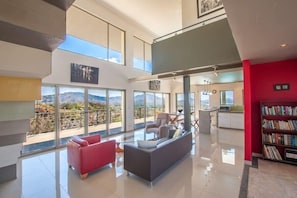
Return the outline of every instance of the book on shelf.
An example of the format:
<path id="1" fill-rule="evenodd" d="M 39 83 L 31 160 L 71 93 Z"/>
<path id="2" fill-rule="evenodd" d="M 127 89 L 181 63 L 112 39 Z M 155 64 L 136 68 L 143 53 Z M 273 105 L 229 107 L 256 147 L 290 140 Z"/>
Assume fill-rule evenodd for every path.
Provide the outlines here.
<path id="1" fill-rule="evenodd" d="M 297 106 L 280 106 L 278 105 L 274 106 L 270 106 L 262 105 L 261 109 L 262 115 L 281 115 L 286 116 L 284 115 L 291 116 L 297 116 Z"/>
<path id="2" fill-rule="evenodd" d="M 263 119 L 262 123 L 262 127 L 265 129 L 269 129 L 284 130 L 293 131 L 297 131 L 297 120 L 271 120 Z"/>
<path id="3" fill-rule="evenodd" d="M 288 134 L 271 133 L 267 133 L 263 135 L 264 141 L 266 143 L 282 145 L 287 146 L 297 147 L 297 133 L 296 135 Z"/>
<path id="4" fill-rule="evenodd" d="M 264 157 L 268 159 L 277 160 L 282 160 L 282 158 L 278 150 L 275 146 L 272 146 L 264 145 L 263 152 L 264 150 Z"/>

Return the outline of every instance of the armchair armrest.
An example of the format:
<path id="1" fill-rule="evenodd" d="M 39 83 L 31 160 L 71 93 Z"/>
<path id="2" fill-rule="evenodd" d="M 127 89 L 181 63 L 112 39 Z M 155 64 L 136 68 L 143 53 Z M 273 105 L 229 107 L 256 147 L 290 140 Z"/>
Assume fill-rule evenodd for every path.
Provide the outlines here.
<path id="1" fill-rule="evenodd" d="M 150 123 L 152 124 L 147 124 L 146 126 L 147 130 L 149 128 L 158 128 L 159 126 L 155 123 Z"/>

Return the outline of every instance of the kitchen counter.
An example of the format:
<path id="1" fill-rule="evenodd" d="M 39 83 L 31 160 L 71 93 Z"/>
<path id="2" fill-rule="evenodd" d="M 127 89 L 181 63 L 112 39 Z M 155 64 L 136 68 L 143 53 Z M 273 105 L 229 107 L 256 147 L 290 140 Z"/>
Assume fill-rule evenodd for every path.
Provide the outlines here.
<path id="1" fill-rule="evenodd" d="M 223 111 L 225 112 L 219 111 L 218 114 L 218 127 L 223 128 L 241 129 L 242 131 L 244 128 L 244 115 L 242 111 Z"/>

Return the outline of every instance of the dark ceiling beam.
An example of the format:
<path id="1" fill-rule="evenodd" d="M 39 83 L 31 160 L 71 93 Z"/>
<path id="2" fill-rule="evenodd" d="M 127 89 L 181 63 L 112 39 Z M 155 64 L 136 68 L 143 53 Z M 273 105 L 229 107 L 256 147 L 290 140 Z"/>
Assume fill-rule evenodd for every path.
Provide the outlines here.
<path id="1" fill-rule="evenodd" d="M 44 1 L 57 7 L 61 9 L 66 11 L 73 3 L 75 0 L 44 0 Z"/>
<path id="2" fill-rule="evenodd" d="M 230 64 L 219 65 L 215 65 L 204 67 L 193 69 L 182 71 L 172 72 L 164 74 L 158 75 L 158 77 L 159 79 L 164 78 L 168 78 L 180 76 L 187 75 L 202 73 L 208 72 L 212 72 L 214 71 L 214 67 L 216 67 L 216 71 L 221 71 L 231 69 L 242 68 L 242 63 L 240 62 L 236 63 Z"/>

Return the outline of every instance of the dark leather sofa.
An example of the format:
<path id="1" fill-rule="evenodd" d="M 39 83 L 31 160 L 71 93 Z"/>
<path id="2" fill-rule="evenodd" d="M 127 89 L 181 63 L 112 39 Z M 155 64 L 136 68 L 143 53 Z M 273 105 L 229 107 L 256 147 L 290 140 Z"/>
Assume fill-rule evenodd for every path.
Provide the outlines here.
<path id="1" fill-rule="evenodd" d="M 157 148 L 147 149 L 138 148 L 136 145 L 130 144 L 124 144 L 124 169 L 128 171 L 128 173 L 132 173 L 152 183 L 153 181 L 165 171 L 188 154 L 192 148 L 192 134 L 193 133 L 189 132 L 180 137 L 170 139 L 164 142 L 157 146 Z"/>

